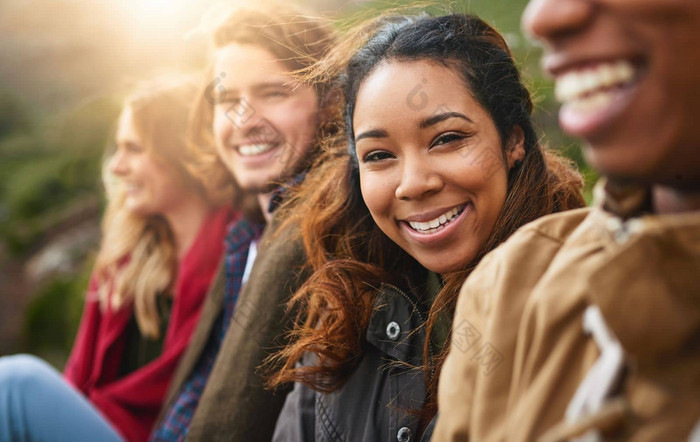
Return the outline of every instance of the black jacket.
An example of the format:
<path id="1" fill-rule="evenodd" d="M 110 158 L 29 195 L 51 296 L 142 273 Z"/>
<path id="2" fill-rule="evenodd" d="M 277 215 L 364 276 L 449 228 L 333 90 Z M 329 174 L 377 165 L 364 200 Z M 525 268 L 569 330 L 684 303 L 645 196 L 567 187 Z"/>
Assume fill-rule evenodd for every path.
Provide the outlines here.
<path id="1" fill-rule="evenodd" d="M 320 441 L 415 441 L 420 419 L 418 415 L 409 413 L 409 410 L 420 410 L 425 401 L 426 389 L 424 373 L 418 368 L 422 363 L 426 316 L 414 297 L 391 285 L 383 284 L 380 288 L 366 336 L 367 343 L 362 360 L 348 380 L 341 388 L 330 394 L 316 392 L 298 383 L 287 397 L 276 426 L 273 441 L 277 442 Z M 307 355 L 301 364 L 312 364 L 316 358 L 312 355 Z M 427 431 L 422 439 L 429 440 L 430 436 Z"/>

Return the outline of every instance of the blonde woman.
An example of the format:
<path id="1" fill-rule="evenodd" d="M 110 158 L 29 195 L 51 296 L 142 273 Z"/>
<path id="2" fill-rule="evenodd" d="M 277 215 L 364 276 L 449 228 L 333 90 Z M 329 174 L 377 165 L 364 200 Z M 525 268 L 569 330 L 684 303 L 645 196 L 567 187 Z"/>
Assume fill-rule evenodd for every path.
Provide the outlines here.
<path id="1" fill-rule="evenodd" d="M 109 202 L 103 224 L 103 239 L 87 294 L 85 310 L 77 337 L 64 374 L 65 380 L 45 363 L 33 357 L 22 355 L 0 359 L 0 440 L 145 440 L 148 436 L 177 363 L 185 349 L 198 318 L 203 300 L 222 253 L 226 228 L 235 216 L 230 209 L 219 207 L 187 169 L 186 127 L 196 88 L 184 79 L 160 79 L 143 86 L 127 100 L 119 119 L 115 148 L 105 168 L 105 185 Z"/>

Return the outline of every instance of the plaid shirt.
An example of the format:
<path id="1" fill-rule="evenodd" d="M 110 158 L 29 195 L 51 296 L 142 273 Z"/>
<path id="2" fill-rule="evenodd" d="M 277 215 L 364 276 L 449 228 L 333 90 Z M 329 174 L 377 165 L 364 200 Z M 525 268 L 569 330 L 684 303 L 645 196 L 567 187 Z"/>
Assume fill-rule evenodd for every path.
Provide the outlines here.
<path id="1" fill-rule="evenodd" d="M 251 243 L 260 237 L 265 224 L 256 224 L 242 219 L 232 225 L 226 239 L 225 274 L 226 289 L 223 302 L 223 310 L 217 319 L 208 340 L 207 344 L 194 369 L 187 380 L 183 385 L 176 400 L 168 411 L 160 426 L 153 431 L 151 438 L 155 441 L 180 441 L 185 439 L 193 415 L 212 369 L 232 317 L 241 287 L 249 250 Z"/>

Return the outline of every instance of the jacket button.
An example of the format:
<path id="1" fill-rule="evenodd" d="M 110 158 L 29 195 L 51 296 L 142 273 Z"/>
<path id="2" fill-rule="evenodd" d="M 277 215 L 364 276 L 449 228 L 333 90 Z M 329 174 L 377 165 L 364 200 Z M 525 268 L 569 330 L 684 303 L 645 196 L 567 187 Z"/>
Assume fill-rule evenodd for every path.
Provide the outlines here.
<path id="1" fill-rule="evenodd" d="M 397 434 L 397 440 L 400 442 L 410 442 L 411 440 L 412 435 L 411 430 L 407 427 L 404 427 L 400 428 Z"/>
<path id="2" fill-rule="evenodd" d="M 387 337 L 391 340 L 395 340 L 399 337 L 400 331 L 400 327 L 397 322 L 393 321 L 387 325 L 386 331 Z"/>

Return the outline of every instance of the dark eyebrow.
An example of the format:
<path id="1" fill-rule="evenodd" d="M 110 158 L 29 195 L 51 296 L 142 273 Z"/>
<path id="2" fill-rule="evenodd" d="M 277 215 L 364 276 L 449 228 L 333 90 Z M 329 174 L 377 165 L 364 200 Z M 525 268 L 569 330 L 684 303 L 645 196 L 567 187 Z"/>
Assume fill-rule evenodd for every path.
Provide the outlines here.
<path id="1" fill-rule="evenodd" d="M 420 122 L 419 127 L 423 129 L 434 125 L 451 118 L 460 118 L 472 123 L 474 122 L 463 114 L 456 112 L 445 112 L 445 113 L 434 115 Z M 386 131 L 382 129 L 374 129 L 362 133 L 355 137 L 355 143 L 365 138 L 385 138 L 389 136 Z"/>
<path id="2" fill-rule="evenodd" d="M 375 129 L 367 131 L 366 131 L 355 137 L 355 141 L 356 143 L 362 139 L 367 138 L 384 138 L 388 137 L 388 135 L 386 131 L 382 129 Z"/>
<path id="3" fill-rule="evenodd" d="M 465 115 L 458 112 L 446 112 L 444 113 L 438 114 L 431 116 L 420 122 L 419 128 L 423 129 L 429 127 L 451 118 L 458 118 L 463 119 L 471 123 L 475 123 Z"/>

